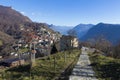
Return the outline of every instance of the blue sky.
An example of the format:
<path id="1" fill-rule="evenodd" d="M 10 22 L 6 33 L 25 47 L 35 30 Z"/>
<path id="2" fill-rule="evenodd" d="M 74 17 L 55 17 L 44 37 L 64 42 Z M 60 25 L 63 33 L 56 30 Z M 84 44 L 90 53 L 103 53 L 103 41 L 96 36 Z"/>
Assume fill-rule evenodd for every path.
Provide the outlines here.
<path id="1" fill-rule="evenodd" d="M 42 22 L 50 24 L 61 25 L 74 26 L 81 23 L 85 23 L 85 24 L 89 23 L 96 24 L 100 22 L 109 23 L 120 24 L 120 0 L 0 0 L 0 5 L 8 6 L 12 6 L 12 8 L 18 11 L 27 16 L 32 20 L 36 22 Z"/>

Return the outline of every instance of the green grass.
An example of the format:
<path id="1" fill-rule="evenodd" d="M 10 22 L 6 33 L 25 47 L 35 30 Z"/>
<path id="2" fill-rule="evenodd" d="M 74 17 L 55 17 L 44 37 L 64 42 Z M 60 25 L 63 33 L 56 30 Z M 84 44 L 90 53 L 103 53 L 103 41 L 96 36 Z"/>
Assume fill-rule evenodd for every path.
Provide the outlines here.
<path id="1" fill-rule="evenodd" d="M 10 72 L 11 73 L 10 78 L 11 76 L 12 80 L 31 80 L 29 79 L 33 80 L 31 79 L 38 80 L 56 80 L 54 79 L 61 80 L 68 80 L 69 75 L 70 75 L 73 68 L 77 61 L 80 54 L 80 50 L 73 50 L 73 52 L 72 50 L 70 54 L 68 51 L 62 52 L 60 52 L 56 54 L 51 55 L 48 57 L 47 57 L 40 59 L 36 59 L 36 66 L 31 68 L 30 69 L 30 65 L 26 65 L 13 68 L 11 68 L 7 70 L 6 71 L 6 72 Z M 66 55 L 66 61 L 65 58 L 65 53 Z"/>
<path id="2" fill-rule="evenodd" d="M 26 52 L 30 49 L 26 48 L 23 48 L 19 49 L 20 54 L 21 53 Z"/>
<path id="3" fill-rule="evenodd" d="M 116 59 L 109 57 L 104 56 L 99 54 L 91 54 L 90 56 L 91 64 L 93 67 L 96 73 L 97 78 L 100 80 L 120 80 L 120 59 Z"/>

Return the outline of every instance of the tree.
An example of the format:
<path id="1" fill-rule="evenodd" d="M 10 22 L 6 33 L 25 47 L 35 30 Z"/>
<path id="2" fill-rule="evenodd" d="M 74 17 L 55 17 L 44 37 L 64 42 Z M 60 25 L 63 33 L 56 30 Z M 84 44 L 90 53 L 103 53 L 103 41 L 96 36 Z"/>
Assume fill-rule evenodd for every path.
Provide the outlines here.
<path id="1" fill-rule="evenodd" d="M 58 53 L 58 51 L 55 44 L 54 43 L 51 50 L 51 54 L 55 54 L 57 51 Z"/>
<path id="2" fill-rule="evenodd" d="M 118 58 L 120 58 L 120 43 L 114 47 L 113 50 L 113 57 Z"/>
<path id="3" fill-rule="evenodd" d="M 96 48 L 106 53 L 110 52 L 109 51 L 109 47 L 110 48 L 112 44 L 107 40 L 103 38 L 99 38 L 96 40 L 95 47 Z"/>
<path id="4" fill-rule="evenodd" d="M 97 49 L 105 53 L 105 55 L 110 56 L 112 55 L 111 50 L 112 52 L 112 45 L 108 40 L 101 36 L 97 37 L 93 39 L 90 39 L 86 42 L 84 42 L 84 45 L 87 45 L 87 47 L 92 47 Z"/>

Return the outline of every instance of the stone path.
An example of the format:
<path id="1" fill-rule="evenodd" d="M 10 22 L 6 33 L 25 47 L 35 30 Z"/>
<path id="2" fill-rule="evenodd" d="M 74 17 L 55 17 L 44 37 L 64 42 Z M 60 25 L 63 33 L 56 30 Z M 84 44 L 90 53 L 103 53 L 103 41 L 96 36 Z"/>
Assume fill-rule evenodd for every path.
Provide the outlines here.
<path id="1" fill-rule="evenodd" d="M 87 52 L 89 49 L 85 47 L 82 47 L 81 51 L 82 49 L 82 52 L 77 63 L 74 68 L 70 77 L 69 76 L 69 80 L 99 80 L 97 79 L 96 79 L 94 75 L 95 75 L 95 73 L 90 65 L 90 62 L 89 57 L 87 53 Z"/>

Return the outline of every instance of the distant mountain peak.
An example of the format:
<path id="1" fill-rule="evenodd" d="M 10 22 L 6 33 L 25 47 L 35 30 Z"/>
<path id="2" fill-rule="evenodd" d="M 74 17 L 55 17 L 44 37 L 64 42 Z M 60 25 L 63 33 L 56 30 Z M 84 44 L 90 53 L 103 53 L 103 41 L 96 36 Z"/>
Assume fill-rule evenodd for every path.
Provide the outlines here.
<path id="1" fill-rule="evenodd" d="M 53 30 L 59 32 L 63 35 L 67 35 L 67 33 L 71 28 L 72 30 L 73 26 L 58 26 L 51 24 L 52 25 L 47 25 Z"/>
<path id="2" fill-rule="evenodd" d="M 4 24 L 7 20 L 8 21 L 11 23 L 15 23 L 28 22 L 32 22 L 29 18 L 23 15 L 19 12 L 13 9 L 11 8 L 13 7 L 4 6 L 0 5 L 0 22 L 4 22 Z"/>
<path id="3" fill-rule="evenodd" d="M 120 40 L 120 36 L 117 34 L 120 34 L 120 25 L 118 24 L 112 24 L 102 23 L 98 23 L 98 24 L 94 26 L 90 29 L 88 31 L 81 39 L 81 40 L 85 40 L 94 39 L 97 37 L 98 39 L 101 35 L 102 36 L 106 39 L 110 41 L 111 43 L 115 44 Z"/>
<path id="4" fill-rule="evenodd" d="M 85 33 L 94 25 L 92 24 L 81 24 L 83 23 L 79 24 L 75 26 L 56 26 L 52 24 L 48 26 L 50 27 L 50 28 L 54 30 L 59 32 L 64 35 L 68 35 L 68 33 L 71 34 L 69 33 L 75 32 L 76 33 L 75 37 L 76 36 L 79 38 L 83 36 L 84 34 L 85 36 Z"/>
<path id="5" fill-rule="evenodd" d="M 73 33 L 71 32 L 75 32 L 77 37 L 80 38 L 85 35 L 90 28 L 93 28 L 91 27 L 95 25 L 92 24 L 79 24 L 74 27 L 74 28 L 69 31 L 69 32 Z"/>

